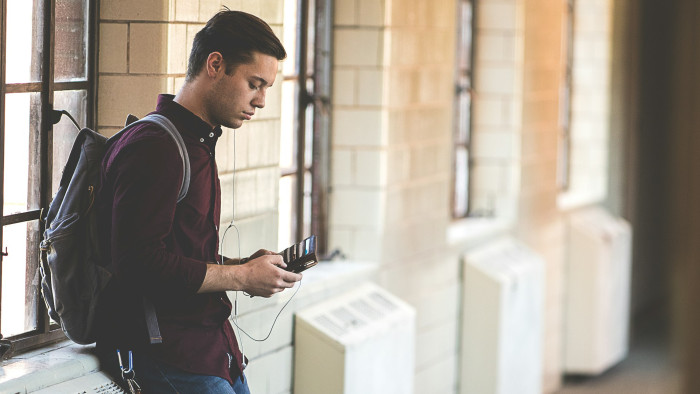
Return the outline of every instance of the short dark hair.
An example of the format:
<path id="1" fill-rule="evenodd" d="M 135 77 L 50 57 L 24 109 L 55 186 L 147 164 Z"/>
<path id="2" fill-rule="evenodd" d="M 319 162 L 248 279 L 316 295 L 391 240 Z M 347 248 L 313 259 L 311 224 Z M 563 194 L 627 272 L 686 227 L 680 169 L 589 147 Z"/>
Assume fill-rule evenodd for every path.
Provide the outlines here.
<path id="1" fill-rule="evenodd" d="M 186 80 L 189 81 L 195 78 L 203 68 L 209 55 L 214 52 L 221 53 L 226 64 L 226 72 L 230 74 L 236 65 L 249 63 L 253 61 L 253 52 L 257 52 L 274 57 L 279 60 L 283 60 L 287 55 L 283 45 L 266 22 L 256 16 L 240 11 L 232 11 L 227 9 L 219 12 L 210 19 L 205 26 L 195 36 L 189 59 Z"/>

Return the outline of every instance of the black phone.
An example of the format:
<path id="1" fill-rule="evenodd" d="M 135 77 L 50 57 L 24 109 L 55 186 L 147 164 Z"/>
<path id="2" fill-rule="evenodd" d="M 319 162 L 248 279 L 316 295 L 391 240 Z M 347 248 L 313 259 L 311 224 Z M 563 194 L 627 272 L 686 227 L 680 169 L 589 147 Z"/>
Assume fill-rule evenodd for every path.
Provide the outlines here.
<path id="1" fill-rule="evenodd" d="M 301 272 L 316 265 L 318 261 L 316 254 L 316 235 L 311 235 L 311 236 L 300 242 L 287 248 L 280 253 L 282 256 L 284 261 L 287 265 L 286 270 L 297 273 Z"/>

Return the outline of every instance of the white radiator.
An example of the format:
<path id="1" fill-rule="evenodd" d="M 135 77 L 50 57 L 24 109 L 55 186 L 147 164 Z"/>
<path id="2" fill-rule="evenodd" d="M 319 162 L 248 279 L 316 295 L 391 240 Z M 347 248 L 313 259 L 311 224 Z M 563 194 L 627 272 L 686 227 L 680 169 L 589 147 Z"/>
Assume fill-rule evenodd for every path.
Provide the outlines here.
<path id="1" fill-rule="evenodd" d="M 377 285 L 367 284 L 355 290 L 300 311 L 296 316 L 294 354 L 294 392 L 308 394 L 408 394 L 413 393 L 415 340 L 415 312 L 413 308 Z"/>
<path id="2" fill-rule="evenodd" d="M 626 357 L 628 350 L 628 336 L 630 304 L 631 252 L 631 229 L 628 223 L 621 219 L 614 217 L 601 208 L 589 208 L 570 215 L 568 223 L 568 245 L 565 289 L 566 293 L 565 316 L 564 370 L 568 373 L 583 374 L 599 374 Z"/>
<path id="3" fill-rule="evenodd" d="M 98 371 L 70 380 L 51 386 L 41 390 L 30 392 L 36 394 L 56 394 L 60 393 L 73 394 L 87 394 L 91 393 L 110 394 L 115 394 L 126 393 L 112 380 L 110 376 L 103 372 Z"/>
<path id="4" fill-rule="evenodd" d="M 542 390 L 542 357 L 544 278 L 544 264 L 541 258 L 521 243 L 507 237 L 467 253 L 464 260 L 463 283 L 461 394 L 497 393 L 502 394 L 540 394 Z"/>

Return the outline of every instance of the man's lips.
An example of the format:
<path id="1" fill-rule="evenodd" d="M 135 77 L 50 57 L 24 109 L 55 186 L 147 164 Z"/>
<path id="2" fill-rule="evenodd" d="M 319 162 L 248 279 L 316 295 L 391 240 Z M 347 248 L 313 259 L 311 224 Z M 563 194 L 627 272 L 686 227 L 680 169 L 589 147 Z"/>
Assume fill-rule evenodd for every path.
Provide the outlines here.
<path id="1" fill-rule="evenodd" d="M 255 113 L 248 112 L 244 112 L 244 113 L 246 120 L 250 120 L 254 114 Z"/>

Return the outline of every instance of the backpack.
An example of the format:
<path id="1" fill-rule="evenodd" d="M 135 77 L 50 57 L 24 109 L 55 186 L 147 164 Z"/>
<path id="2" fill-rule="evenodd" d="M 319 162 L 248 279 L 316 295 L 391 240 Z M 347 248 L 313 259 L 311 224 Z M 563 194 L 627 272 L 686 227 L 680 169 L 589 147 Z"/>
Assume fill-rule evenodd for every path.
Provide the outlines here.
<path id="1" fill-rule="evenodd" d="M 101 163 L 109 146 L 119 139 L 126 131 L 137 124 L 151 122 L 166 130 L 176 143 L 183 162 L 184 172 L 178 202 L 187 195 L 190 179 L 190 165 L 184 141 L 172 122 L 162 115 L 152 114 L 140 120 L 130 114 L 126 127 L 109 139 L 88 128 L 83 128 L 75 139 L 69 158 L 64 168 L 58 191 L 50 204 L 44 220 L 45 228 L 40 246 L 40 257 L 41 291 L 51 318 L 60 324 L 67 337 L 76 343 L 87 344 L 95 342 L 95 324 L 99 297 L 113 275 L 104 264 L 99 244 L 97 211 L 94 204 L 99 184 Z M 151 343 L 162 343 L 152 302 L 144 298 L 144 307 Z"/>

